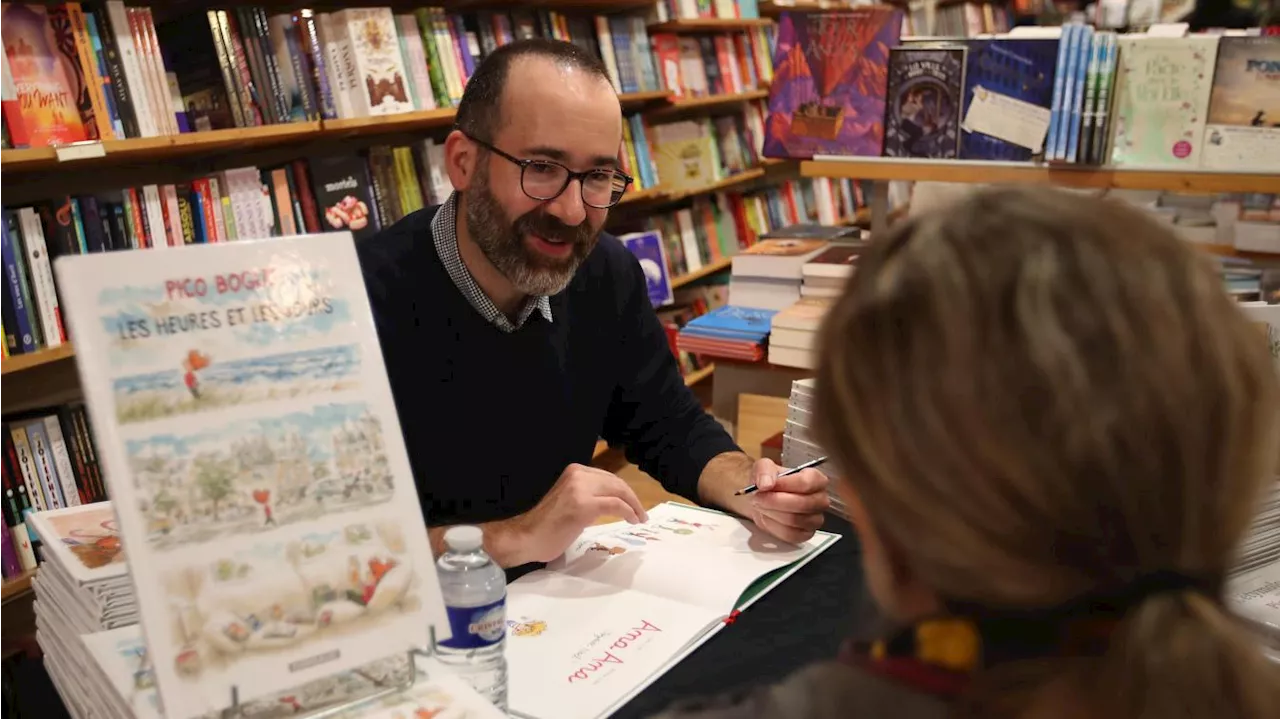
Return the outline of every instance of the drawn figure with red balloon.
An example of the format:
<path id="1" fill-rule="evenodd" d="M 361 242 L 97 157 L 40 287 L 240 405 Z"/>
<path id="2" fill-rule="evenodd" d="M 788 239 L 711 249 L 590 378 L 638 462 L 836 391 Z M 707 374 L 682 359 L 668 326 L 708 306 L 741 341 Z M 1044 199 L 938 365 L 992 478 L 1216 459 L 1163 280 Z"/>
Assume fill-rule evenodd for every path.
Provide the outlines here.
<path id="1" fill-rule="evenodd" d="M 211 357 L 192 348 L 182 362 L 182 367 L 184 371 L 184 383 L 194 399 L 200 399 L 199 382 L 198 372 L 210 364 Z"/>
<path id="2" fill-rule="evenodd" d="M 254 500 L 263 507 L 264 515 L 264 527 L 269 526 L 276 525 L 277 523 L 274 517 L 270 501 L 271 495 L 269 490 L 262 489 L 258 489 L 253 491 L 252 495 Z"/>

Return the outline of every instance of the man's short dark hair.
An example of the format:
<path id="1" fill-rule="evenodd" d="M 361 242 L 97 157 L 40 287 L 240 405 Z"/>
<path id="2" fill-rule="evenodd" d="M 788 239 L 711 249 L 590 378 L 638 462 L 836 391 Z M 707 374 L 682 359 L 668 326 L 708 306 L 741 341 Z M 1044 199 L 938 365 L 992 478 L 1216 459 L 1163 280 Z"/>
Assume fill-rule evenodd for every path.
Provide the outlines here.
<path id="1" fill-rule="evenodd" d="M 497 49 L 482 62 L 469 80 L 457 109 L 455 127 L 480 141 L 491 142 L 501 126 L 501 101 L 512 62 L 522 57 L 544 57 L 560 65 L 564 65 L 596 75 L 607 83 L 611 82 L 604 65 L 600 59 L 581 47 L 569 42 L 539 38 L 516 40 Z"/>

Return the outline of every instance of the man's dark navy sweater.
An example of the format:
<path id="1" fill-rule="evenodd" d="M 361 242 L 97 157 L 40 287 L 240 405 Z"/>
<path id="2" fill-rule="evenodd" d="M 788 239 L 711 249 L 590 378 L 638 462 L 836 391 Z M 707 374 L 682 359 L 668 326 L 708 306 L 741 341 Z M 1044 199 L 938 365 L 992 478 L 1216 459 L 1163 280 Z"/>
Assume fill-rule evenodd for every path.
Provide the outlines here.
<path id="1" fill-rule="evenodd" d="M 432 526 L 506 518 L 532 509 L 571 463 L 589 464 L 598 438 L 626 446 L 627 457 L 673 492 L 696 501 L 698 479 L 706 463 L 717 454 L 738 449 L 719 424 L 706 413 L 684 383 L 662 327 L 650 303 L 640 265 L 617 239 L 604 234 L 565 290 L 551 298 L 552 323 L 535 312 L 520 329 L 506 334 L 479 315 L 451 280 L 437 254 L 429 226 L 437 208 L 415 212 L 378 235 L 359 243 L 358 251 L 401 424 L 426 519 Z"/>

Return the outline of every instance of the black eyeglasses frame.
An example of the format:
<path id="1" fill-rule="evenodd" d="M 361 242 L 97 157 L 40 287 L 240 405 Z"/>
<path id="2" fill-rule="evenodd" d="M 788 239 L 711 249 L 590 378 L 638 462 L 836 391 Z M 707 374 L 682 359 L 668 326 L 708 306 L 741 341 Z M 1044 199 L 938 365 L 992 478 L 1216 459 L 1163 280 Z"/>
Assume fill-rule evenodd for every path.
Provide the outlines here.
<path id="1" fill-rule="evenodd" d="M 585 177 L 602 170 L 575 171 L 556 161 L 539 159 L 524 159 L 516 157 L 487 142 L 465 132 L 461 133 L 473 142 L 521 168 L 520 188 L 529 198 L 542 202 L 549 202 L 559 197 L 575 179 L 579 181 L 580 197 L 586 206 L 596 209 L 609 209 L 617 205 L 634 182 L 634 178 L 626 173 L 616 168 L 611 171 L 624 179 L 623 189 L 611 204 L 603 206 L 589 202 L 585 196 Z M 535 164 L 548 164 L 560 167 L 566 171 L 566 178 L 561 188 L 549 197 L 539 197 L 529 192 L 525 187 L 524 174 L 528 167 Z"/>

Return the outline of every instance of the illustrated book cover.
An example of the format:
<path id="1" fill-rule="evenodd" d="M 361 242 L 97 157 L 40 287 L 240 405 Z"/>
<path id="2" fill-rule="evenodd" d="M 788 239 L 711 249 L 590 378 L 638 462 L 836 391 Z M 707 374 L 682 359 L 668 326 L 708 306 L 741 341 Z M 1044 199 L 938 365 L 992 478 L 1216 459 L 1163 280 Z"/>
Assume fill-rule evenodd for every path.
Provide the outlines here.
<path id="1" fill-rule="evenodd" d="M 1208 169 L 1247 171 L 1280 172 L 1280 36 L 1258 37 L 1224 37 L 1220 39 L 1206 126 L 1202 166 Z"/>
<path id="2" fill-rule="evenodd" d="M 1114 106 L 1115 130 L 1111 160 L 1113 164 L 1140 167 L 1170 167 L 1197 168 L 1202 155 L 1207 111 L 1211 94 L 1219 37 L 1209 35 L 1195 35 L 1184 37 L 1125 36 L 1119 38 L 1119 52 Z"/>
<path id="3" fill-rule="evenodd" d="M 28 520 L 40 538 L 46 562 L 56 562 L 69 578 L 81 586 L 113 581 L 127 581 L 128 569 L 115 515 L 111 502 L 100 502 L 50 511 L 33 513 Z"/>
<path id="4" fill-rule="evenodd" d="M 15 88 L 20 117 L 32 146 L 61 145 L 88 139 L 88 131 L 80 113 L 79 99 L 86 95 L 78 66 L 69 55 L 62 51 L 47 7 L 37 4 L 5 3 L 0 6 L 0 24 L 8 67 Z"/>
<path id="5" fill-rule="evenodd" d="M 668 272 L 668 265 L 662 236 L 659 232 L 652 230 L 625 234 L 618 238 L 638 260 L 645 277 L 649 297 L 654 307 L 670 304 L 673 300 L 673 290 Z"/>
<path id="6" fill-rule="evenodd" d="M 513 715 L 535 719 L 588 719 L 610 715 L 696 648 L 720 631 L 734 612 L 743 610 L 837 541 L 840 535 L 820 532 L 802 545 L 783 544 L 746 521 L 704 508 L 666 502 L 649 511 L 646 524 L 615 523 L 588 528 L 557 562 L 513 582 L 508 588 L 506 651 L 510 669 L 509 707 Z"/>
<path id="7" fill-rule="evenodd" d="M 781 13 L 773 62 L 774 78 L 770 86 L 763 155 L 774 158 L 809 158 L 815 155 L 881 156 L 883 146 L 885 105 L 889 51 L 899 43 L 903 12 L 890 6 L 877 6 L 836 13 Z"/>
<path id="8" fill-rule="evenodd" d="M 1025 110 L 1019 117 L 1032 115 L 1039 109 L 1046 119 L 1052 110 L 1059 40 L 1051 38 L 996 38 L 969 41 L 964 82 L 964 105 L 961 118 L 972 121 L 970 114 L 976 101 L 984 108 L 1003 108 L 1005 119 L 1016 109 Z M 1039 148 L 1028 147 L 1033 141 L 1023 144 L 975 130 L 962 132 L 960 159 L 1000 161 L 1027 161 L 1043 146 L 1044 134 L 1040 133 Z M 1017 137 L 1014 132 L 1005 137 Z"/>
<path id="9" fill-rule="evenodd" d="M 163 253 L 110 253 L 59 258 L 56 269 L 77 346 L 77 365 L 124 546 L 162 703 L 169 719 L 183 719 L 228 706 L 233 686 L 244 701 L 427 644 L 431 625 L 449 633 L 432 556 L 351 235 L 344 232 L 227 244 L 186 246 Z"/>
<path id="10" fill-rule="evenodd" d="M 885 157 L 902 157 L 952 159 L 958 156 L 960 141 L 960 107 L 963 101 L 966 47 L 935 48 L 906 46 L 891 49 L 889 58 L 884 151 Z"/>

